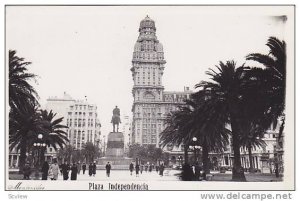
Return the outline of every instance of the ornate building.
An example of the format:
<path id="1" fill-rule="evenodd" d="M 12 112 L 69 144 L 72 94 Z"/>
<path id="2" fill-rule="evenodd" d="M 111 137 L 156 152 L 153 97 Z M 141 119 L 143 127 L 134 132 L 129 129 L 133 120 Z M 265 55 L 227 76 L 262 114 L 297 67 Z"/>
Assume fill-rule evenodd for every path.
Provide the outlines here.
<path id="1" fill-rule="evenodd" d="M 184 100 L 189 98 L 189 96 L 192 92 L 187 88 L 182 92 L 168 92 L 164 91 L 164 87 L 162 84 L 162 78 L 166 62 L 164 56 L 163 45 L 157 40 L 155 22 L 147 16 L 147 17 L 140 22 L 139 32 L 139 36 L 135 45 L 134 48 L 131 71 L 134 83 L 132 91 L 134 99 L 132 110 L 133 114 L 132 125 L 132 143 L 138 143 L 143 145 L 148 144 L 153 144 L 159 147 L 159 134 L 164 130 L 164 120 L 169 112 L 176 110 L 178 105 L 184 104 Z"/>

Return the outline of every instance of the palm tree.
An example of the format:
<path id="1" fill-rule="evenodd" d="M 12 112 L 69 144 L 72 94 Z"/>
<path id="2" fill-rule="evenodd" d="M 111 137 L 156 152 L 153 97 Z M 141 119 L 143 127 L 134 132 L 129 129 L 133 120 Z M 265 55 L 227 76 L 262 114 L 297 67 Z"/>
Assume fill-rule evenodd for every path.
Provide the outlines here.
<path id="1" fill-rule="evenodd" d="M 263 110 L 275 129 L 279 118 L 279 117 L 283 117 L 281 119 L 280 131 L 279 136 L 281 138 L 284 127 L 285 120 L 284 115 L 285 105 L 286 83 L 286 45 L 285 41 L 281 41 L 275 37 L 270 37 L 268 40 L 266 45 L 269 47 L 269 54 L 254 53 L 247 55 L 246 59 L 255 61 L 263 65 L 265 68 L 260 68 L 256 67 L 251 69 L 249 72 L 249 76 L 251 79 L 256 81 L 257 85 L 256 89 L 260 89 L 262 97 L 264 98 L 265 102 Z"/>
<path id="2" fill-rule="evenodd" d="M 172 112 L 166 117 L 165 122 L 164 122 L 166 126 L 165 128 L 160 135 L 160 143 L 163 148 L 169 144 L 176 145 L 178 146 L 182 144 L 184 145 L 184 160 L 187 165 L 188 163 L 188 145 L 190 141 L 191 143 L 192 138 L 191 134 L 192 116 L 192 109 L 189 105 L 186 105 L 179 107 L 177 111 Z"/>
<path id="3" fill-rule="evenodd" d="M 66 132 L 67 131 L 63 130 L 68 128 L 68 126 L 64 125 L 61 124 L 63 120 L 63 117 L 55 119 L 56 113 L 53 113 L 51 109 L 49 113 L 47 110 L 42 110 L 40 111 L 41 115 L 41 122 L 43 130 L 43 141 L 48 147 L 52 146 L 57 152 L 58 148 L 63 148 L 69 140 Z M 43 149 L 41 154 L 42 158 L 41 159 L 43 163 L 45 149 Z"/>
<path id="4" fill-rule="evenodd" d="M 15 50 L 9 50 L 9 102 L 10 108 L 21 107 L 25 104 L 28 103 L 38 105 L 37 99 L 38 95 L 34 88 L 28 83 L 29 80 L 34 79 L 35 79 L 36 75 L 26 72 L 28 71 L 27 66 L 32 63 L 30 62 L 25 62 L 23 58 L 18 57 Z"/>
<path id="5" fill-rule="evenodd" d="M 197 140 L 200 144 L 202 148 L 202 153 L 203 169 L 206 174 L 210 173 L 209 168 L 209 152 L 213 151 L 218 152 L 223 151 L 228 144 L 228 139 L 231 132 L 226 127 L 226 119 L 222 119 L 224 118 L 221 105 L 211 105 L 210 97 L 209 97 L 207 92 L 203 91 L 199 91 L 199 92 L 193 95 L 193 99 L 197 100 L 195 105 L 196 107 L 193 113 L 194 119 L 194 123 L 192 127 L 192 135 L 197 137 Z"/>
<path id="6" fill-rule="evenodd" d="M 212 69 L 206 73 L 211 77 L 211 82 L 203 81 L 196 85 L 196 88 L 200 88 L 206 93 L 208 105 L 211 105 L 211 108 L 218 108 L 224 116 L 220 119 L 224 120 L 224 123 L 229 123 L 231 127 L 232 143 L 234 155 L 233 168 L 232 176 L 232 180 L 237 181 L 246 181 L 242 166 L 241 167 L 240 150 L 240 133 L 241 135 L 239 124 L 239 109 L 241 106 L 244 90 L 245 76 L 245 72 L 248 68 L 244 67 L 244 65 L 237 67 L 235 61 L 227 61 L 226 63 L 220 62 L 218 67 L 217 65 L 218 73 Z"/>
<path id="7" fill-rule="evenodd" d="M 26 155 L 30 150 L 30 146 L 32 146 L 32 141 L 36 140 L 38 135 L 42 129 L 40 121 L 40 115 L 38 112 L 37 106 L 29 104 L 25 104 L 21 107 L 15 107 L 11 108 L 9 115 L 9 136 L 10 152 L 14 149 L 21 152 L 20 153 L 19 171 L 22 172 L 26 159 Z"/>
<path id="8" fill-rule="evenodd" d="M 243 129 L 243 133 L 244 133 L 241 137 L 240 141 L 241 145 L 244 149 L 248 150 L 249 160 L 250 164 L 249 171 L 252 172 L 253 172 L 252 152 L 252 150 L 254 147 L 258 147 L 257 148 L 266 146 L 266 144 L 264 140 L 262 139 L 265 132 L 265 129 L 259 125 L 253 123 L 249 121 L 248 122 L 244 122 L 243 126 L 242 124 Z"/>

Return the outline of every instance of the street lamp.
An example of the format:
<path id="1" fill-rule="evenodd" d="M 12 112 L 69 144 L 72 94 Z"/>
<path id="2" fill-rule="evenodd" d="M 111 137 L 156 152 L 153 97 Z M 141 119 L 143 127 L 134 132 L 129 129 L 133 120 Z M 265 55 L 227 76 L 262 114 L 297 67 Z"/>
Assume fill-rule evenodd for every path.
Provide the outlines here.
<path id="1" fill-rule="evenodd" d="M 46 142 L 45 144 L 42 140 L 43 136 L 43 134 L 38 134 L 37 138 L 38 137 L 37 143 L 36 141 L 33 145 L 36 150 L 37 159 L 36 162 L 35 167 L 36 165 L 36 171 L 35 176 L 37 180 L 39 177 L 39 169 L 41 165 L 40 163 L 41 153 L 41 149 L 45 147 L 46 147 Z"/>
<path id="2" fill-rule="evenodd" d="M 201 148 L 201 146 L 197 145 L 197 139 L 198 138 L 194 137 L 192 139 L 192 145 L 189 146 L 189 150 L 190 149 L 194 151 L 194 158 L 196 164 L 197 161 L 197 150 L 200 150 Z"/>

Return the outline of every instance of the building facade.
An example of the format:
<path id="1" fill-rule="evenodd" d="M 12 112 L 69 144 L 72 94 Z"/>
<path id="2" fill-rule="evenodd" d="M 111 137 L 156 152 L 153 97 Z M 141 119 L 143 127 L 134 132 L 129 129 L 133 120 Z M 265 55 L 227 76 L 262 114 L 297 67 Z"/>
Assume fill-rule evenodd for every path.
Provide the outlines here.
<path id="1" fill-rule="evenodd" d="M 132 110 L 133 115 L 132 122 L 132 135 L 131 137 L 132 143 L 138 143 L 142 145 L 155 145 L 159 148 L 159 135 L 163 130 L 165 126 L 163 121 L 170 112 L 176 110 L 178 106 L 184 104 L 184 100 L 189 98 L 189 97 L 192 92 L 187 88 L 181 92 L 169 92 L 165 91 L 162 82 L 163 75 L 166 62 L 164 56 L 163 45 L 157 40 L 155 22 L 147 16 L 147 17 L 140 22 L 139 35 L 134 48 L 131 70 L 134 84 L 133 87 L 132 92 L 134 99 Z"/>
<path id="2" fill-rule="evenodd" d="M 78 149 L 82 149 L 84 144 L 90 142 L 95 145 L 100 146 L 100 142 L 101 130 L 100 132 L 101 125 L 99 119 L 98 120 L 97 106 L 93 104 L 90 104 L 86 101 L 77 101 L 69 106 L 67 114 L 67 126 L 69 127 L 67 131 L 69 140 L 71 145 Z"/>
<path id="3" fill-rule="evenodd" d="M 122 119 L 122 130 L 124 137 L 124 148 L 125 153 L 128 153 L 128 149 L 131 143 L 131 126 L 132 124 L 130 116 L 126 115 L 124 115 Z"/>

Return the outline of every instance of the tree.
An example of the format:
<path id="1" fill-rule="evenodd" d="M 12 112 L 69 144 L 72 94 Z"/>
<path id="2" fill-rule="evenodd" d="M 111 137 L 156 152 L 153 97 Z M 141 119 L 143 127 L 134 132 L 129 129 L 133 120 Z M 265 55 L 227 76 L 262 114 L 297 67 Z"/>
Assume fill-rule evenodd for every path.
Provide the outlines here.
<path id="1" fill-rule="evenodd" d="M 85 158 L 87 163 L 92 162 L 97 158 L 100 157 L 100 151 L 99 147 L 95 146 L 92 142 L 88 142 L 83 146 L 82 153 Z"/>
<path id="2" fill-rule="evenodd" d="M 68 126 L 61 124 L 63 120 L 63 117 L 55 119 L 54 118 L 56 115 L 56 113 L 53 113 L 51 109 L 49 113 L 47 110 L 42 110 L 40 111 L 41 115 L 41 122 L 43 130 L 43 141 L 48 147 L 52 146 L 57 152 L 58 148 L 63 148 L 69 140 L 66 132 L 64 129 L 68 128 Z M 41 157 L 42 155 L 42 162 L 44 159 L 44 155 L 45 149 L 43 149 L 42 152 Z"/>
<path id="3" fill-rule="evenodd" d="M 284 110 L 285 110 L 286 79 L 286 45 L 285 41 L 281 41 L 275 37 L 269 37 L 266 45 L 269 47 L 269 54 L 254 53 L 247 55 L 246 59 L 255 61 L 263 65 L 264 68 L 255 67 L 251 69 L 249 73 L 249 77 L 257 83 L 256 89 L 260 91 L 261 97 L 264 98 L 264 106 L 263 110 L 265 116 L 267 116 L 273 125 L 275 129 L 277 124 L 279 116 L 281 118 L 281 123 L 279 133 L 279 138 L 281 137 L 284 128 L 285 120 Z"/>
<path id="4" fill-rule="evenodd" d="M 42 129 L 40 120 L 40 116 L 38 112 L 37 106 L 29 104 L 25 104 L 21 107 L 12 107 L 9 116 L 9 136 L 10 152 L 14 149 L 20 151 L 19 172 L 21 173 L 23 169 L 26 160 L 27 154 L 30 150 L 30 146 L 31 147 L 34 141 L 38 139 L 37 137 Z"/>
<path id="5" fill-rule="evenodd" d="M 19 169 L 21 173 L 26 160 L 26 154 L 29 150 L 29 140 L 37 138 L 37 133 L 40 131 L 39 116 L 37 112 L 38 105 L 39 105 L 37 100 L 38 96 L 35 90 L 28 82 L 30 80 L 35 79 L 36 75 L 26 72 L 28 71 L 27 67 L 31 62 L 25 62 L 23 58 L 18 57 L 15 50 L 9 50 L 9 104 L 10 108 L 9 115 L 9 138 L 10 150 L 16 148 L 17 151 L 20 151 L 20 156 Z"/>
<path id="6" fill-rule="evenodd" d="M 206 96 L 210 98 L 206 100 L 208 105 L 212 108 L 220 108 L 217 110 L 222 111 L 223 116 L 222 119 L 230 124 L 231 128 L 232 142 L 234 157 L 233 165 L 232 180 L 237 181 L 246 181 L 243 169 L 241 165 L 240 152 L 240 138 L 241 132 L 239 125 L 239 110 L 241 106 L 244 91 L 245 75 L 245 71 L 249 68 L 243 67 L 245 66 L 236 67 L 236 63 L 233 61 L 227 61 L 226 63 L 220 62 L 218 67 L 217 65 L 218 72 L 212 69 L 206 73 L 211 77 L 211 81 L 203 81 L 196 85 L 196 88 L 201 88 L 206 94 Z"/>
<path id="7" fill-rule="evenodd" d="M 67 161 L 69 163 L 73 162 L 71 161 L 73 153 L 75 149 L 72 145 L 67 145 L 62 148 L 60 149 L 59 150 L 57 154 L 58 159 L 59 159 L 63 162 Z"/>
<path id="8" fill-rule="evenodd" d="M 254 172 L 253 166 L 252 155 L 252 148 L 257 147 L 262 147 L 266 146 L 266 144 L 264 140 L 262 138 L 266 129 L 263 128 L 259 125 L 255 125 L 249 121 L 242 126 L 243 128 L 244 135 L 240 135 L 241 137 L 240 141 L 241 145 L 244 149 L 248 150 L 249 159 L 250 165 L 249 170 L 250 172 Z"/>
<path id="9" fill-rule="evenodd" d="M 166 155 L 165 154 L 161 148 L 156 148 L 155 145 L 149 145 L 131 144 L 129 148 L 129 157 L 136 159 L 137 157 L 140 161 L 140 162 L 144 163 L 146 162 L 155 163 L 159 160 L 165 160 Z"/>
<path id="10" fill-rule="evenodd" d="M 21 107 L 29 103 L 29 104 L 38 105 L 37 99 L 38 95 L 34 88 L 30 85 L 28 81 L 36 78 L 36 75 L 26 72 L 28 71 L 27 66 L 32 63 L 30 62 L 25 62 L 23 58 L 18 57 L 15 50 L 9 50 L 9 104 L 11 109 Z"/>
<path id="11" fill-rule="evenodd" d="M 231 132 L 226 127 L 226 116 L 224 116 L 224 112 L 222 111 L 223 105 L 211 104 L 211 98 L 206 91 L 202 90 L 197 92 L 196 94 L 192 95 L 192 99 L 195 103 L 189 105 L 194 105 L 195 109 L 194 108 L 193 116 L 194 122 L 192 126 L 192 132 L 191 132 L 193 136 L 197 137 L 197 141 L 202 148 L 202 156 L 203 168 L 206 174 L 210 173 L 209 166 L 209 152 L 218 152 L 223 151 L 225 147 L 229 144 L 228 139 Z"/>
<path id="12" fill-rule="evenodd" d="M 160 135 L 160 143 L 163 148 L 169 144 L 178 146 L 182 144 L 184 145 L 184 160 L 188 165 L 188 146 L 191 141 L 193 136 L 191 134 L 192 129 L 191 125 L 193 124 L 192 119 L 193 121 L 192 114 L 192 109 L 189 105 L 186 105 L 179 107 L 177 111 L 174 111 L 169 114 L 165 120 L 165 124 L 166 126 L 165 128 Z"/>

